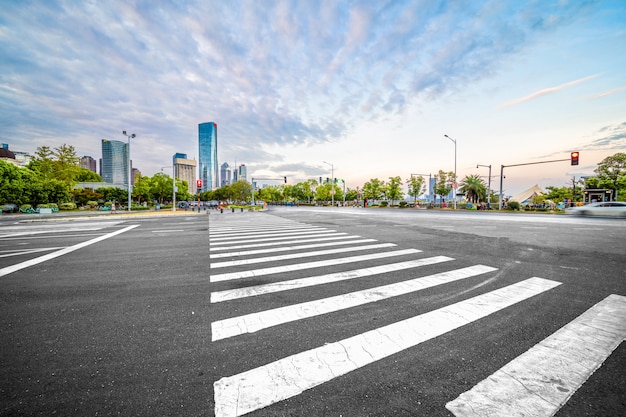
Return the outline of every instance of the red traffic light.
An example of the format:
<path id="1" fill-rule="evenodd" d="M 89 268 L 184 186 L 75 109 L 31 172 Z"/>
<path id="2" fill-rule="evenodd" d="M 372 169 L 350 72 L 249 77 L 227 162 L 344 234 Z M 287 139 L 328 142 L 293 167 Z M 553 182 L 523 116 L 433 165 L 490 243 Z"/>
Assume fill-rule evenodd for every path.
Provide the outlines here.
<path id="1" fill-rule="evenodd" d="M 197 187 L 202 187 L 203 181 L 200 179 L 199 179 L 195 182 L 197 183 Z"/>
<path id="2" fill-rule="evenodd" d="M 571 152 L 571 164 L 572 166 L 580 164 L 579 163 L 579 152 Z"/>

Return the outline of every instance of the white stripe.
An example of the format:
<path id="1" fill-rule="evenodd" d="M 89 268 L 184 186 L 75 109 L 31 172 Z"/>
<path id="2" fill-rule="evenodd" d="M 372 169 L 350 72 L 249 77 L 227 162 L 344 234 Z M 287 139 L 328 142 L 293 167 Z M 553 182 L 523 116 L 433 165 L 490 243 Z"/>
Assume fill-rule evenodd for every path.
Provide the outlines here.
<path id="1" fill-rule="evenodd" d="M 519 283 L 405 320 L 281 359 L 272 363 L 229 377 L 222 378 L 214 383 L 215 407 L 215 417 L 239 416 L 300 394 L 304 391 L 329 381 L 335 378 L 439 336 L 555 287 L 561 283 L 539 278 L 532 278 Z"/>
<path id="2" fill-rule="evenodd" d="M 0 252 L 0 258 L 5 257 L 18 256 L 25 255 L 33 253 L 49 251 L 62 249 L 65 247 L 50 247 L 46 248 L 26 249 L 11 250 L 9 251 L 4 251 Z M 5 252 L 9 252 L 10 253 L 5 253 Z"/>
<path id="3" fill-rule="evenodd" d="M 246 259 L 211 263 L 209 268 L 220 268 L 270 262 L 319 256 L 359 251 L 372 250 L 398 246 L 392 243 L 382 243 L 373 245 L 357 246 L 345 248 L 339 248 L 290 254 Z"/>
<path id="4" fill-rule="evenodd" d="M 212 237 L 210 233 L 209 236 L 210 241 L 217 241 L 234 240 L 266 237 L 270 237 L 278 235 L 282 236 L 291 235 L 303 234 L 318 233 L 322 233 L 328 229 L 321 228 L 306 228 L 308 229 L 303 229 L 291 231 L 264 231 L 260 233 L 237 233 L 225 236 Z M 336 230 L 328 230 L 328 232 L 333 232 Z"/>
<path id="5" fill-rule="evenodd" d="M 68 247 L 53 253 L 44 255 L 40 257 L 36 258 L 14 265 L 0 269 L 0 277 L 4 276 L 17 271 L 55 258 L 66 254 L 90 245 L 101 241 L 125 232 L 139 226 L 140 225 L 133 225 L 108 234 Z"/>
<path id="6" fill-rule="evenodd" d="M 330 236 L 345 235 L 348 233 L 339 233 L 334 230 L 327 230 L 323 231 L 306 233 L 289 234 L 278 237 L 266 238 L 255 238 L 233 242 L 211 242 L 210 240 L 209 246 L 212 247 L 220 245 L 230 245 L 237 244 L 254 242 L 256 243 L 260 242 L 281 241 L 296 238 L 300 236 L 304 238 Z"/>
<path id="7" fill-rule="evenodd" d="M 162 230 L 153 230 L 152 233 L 167 233 L 178 232 L 182 232 L 185 230 L 181 229 L 169 229 L 165 230 L 166 229 Z"/>
<path id="8" fill-rule="evenodd" d="M 554 416 L 576 391 L 602 364 L 626 337 L 626 296 L 611 295 L 509 363 L 450 403 L 445 406 L 456 416 L 525 416 L 542 417 Z"/>
<path id="9" fill-rule="evenodd" d="M 211 293 L 211 303 L 215 303 L 271 293 L 302 288 L 341 281 L 397 271 L 445 262 L 455 260 L 452 258 L 441 256 L 426 258 L 366 268 L 342 272 L 304 278 L 267 284 L 227 290 Z"/>
<path id="10" fill-rule="evenodd" d="M 362 239 L 358 240 L 324 243 L 319 243 L 304 245 L 288 246 L 276 248 L 270 248 L 244 251 L 215 254 L 210 255 L 209 258 L 213 259 L 229 257 L 253 255 L 286 251 L 300 250 L 334 246 L 354 244 L 376 242 L 376 239 Z"/>
<path id="11" fill-rule="evenodd" d="M 283 307 L 226 319 L 214 322 L 211 325 L 213 342 L 219 340 L 247 333 L 251 333 L 274 326 L 354 307 L 418 291 L 497 270 L 496 268 L 482 265 L 474 266 L 391 284 L 303 303 Z"/>
<path id="12" fill-rule="evenodd" d="M 250 228 L 233 230 L 225 231 L 215 231 L 209 228 L 209 233 L 211 237 L 219 237 L 241 235 L 239 236 L 253 235 L 261 233 L 274 233 L 296 231 L 304 231 L 324 228 L 317 226 L 313 226 L 297 225 L 299 226 L 280 227 L 276 226 L 260 227 L 254 227 Z"/>
<path id="13" fill-rule="evenodd" d="M 238 249 L 243 249 L 263 247 L 283 245 L 293 243 L 306 243 L 313 242 L 330 241 L 348 239 L 354 239 L 362 237 L 354 234 L 350 236 L 339 236 L 318 238 L 308 239 L 299 239 L 291 241 L 282 241 L 276 242 L 258 243 L 232 246 L 216 248 L 211 248 L 211 252 Z M 347 235 L 347 233 L 338 233 L 334 235 Z"/>
<path id="14" fill-rule="evenodd" d="M 289 272 L 308 269 L 363 261 L 419 253 L 423 251 L 415 249 L 405 249 L 396 251 L 371 254 L 335 259 L 296 264 L 273 267 L 244 271 L 229 273 L 210 275 L 210 282 L 217 282 L 221 281 L 246 278 L 278 273 Z"/>

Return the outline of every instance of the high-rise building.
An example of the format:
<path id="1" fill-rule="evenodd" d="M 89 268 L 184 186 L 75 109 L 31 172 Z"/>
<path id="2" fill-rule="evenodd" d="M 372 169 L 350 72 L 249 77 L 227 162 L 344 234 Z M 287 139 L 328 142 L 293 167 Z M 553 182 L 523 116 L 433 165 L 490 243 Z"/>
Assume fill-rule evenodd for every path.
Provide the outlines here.
<path id="1" fill-rule="evenodd" d="M 215 122 L 199 123 L 199 177 L 202 181 L 202 187 L 201 191 L 209 191 L 217 188 L 218 175 L 217 152 L 217 126 Z"/>
<path id="2" fill-rule="evenodd" d="M 113 140 L 102 139 L 102 152 L 101 175 L 104 182 L 118 184 L 128 187 L 129 160 L 128 157 L 128 144 L 124 142 Z"/>
<path id="3" fill-rule="evenodd" d="M 174 173 L 175 177 L 188 182 L 188 194 L 196 194 L 197 189 L 195 181 L 196 179 L 196 168 L 197 164 L 195 160 L 187 159 L 187 155 L 178 153 L 174 155 L 173 163 L 174 165 Z"/>
<path id="4" fill-rule="evenodd" d="M 246 164 L 241 164 L 238 170 L 238 181 L 247 181 L 247 167 L 244 165 Z"/>
<path id="5" fill-rule="evenodd" d="M 80 158 L 80 167 L 83 168 L 88 169 L 93 172 L 97 172 L 96 161 L 95 159 L 90 156 L 84 156 Z"/>
<path id="6" fill-rule="evenodd" d="M 220 171 L 220 186 L 223 187 L 232 183 L 232 172 L 228 163 L 224 162 L 221 166 Z"/>

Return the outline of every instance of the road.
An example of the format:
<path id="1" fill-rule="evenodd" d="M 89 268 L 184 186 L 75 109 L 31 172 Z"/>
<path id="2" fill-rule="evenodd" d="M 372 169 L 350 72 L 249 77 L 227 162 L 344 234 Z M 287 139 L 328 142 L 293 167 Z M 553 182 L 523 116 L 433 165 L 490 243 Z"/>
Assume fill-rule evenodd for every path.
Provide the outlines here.
<path id="1" fill-rule="evenodd" d="M 625 221 L 617 219 L 583 219 L 562 216 L 340 208 L 288 208 L 273 208 L 263 213 L 236 212 L 135 218 L 125 216 L 26 224 L 0 221 L 0 265 L 2 392 L 1 415 L 75 415 L 288 416 L 292 415 L 373 416 L 461 416 L 488 406 L 495 415 L 508 415 L 525 407 L 530 415 L 584 416 L 624 414 L 625 361 L 623 341 L 626 332 Z"/>

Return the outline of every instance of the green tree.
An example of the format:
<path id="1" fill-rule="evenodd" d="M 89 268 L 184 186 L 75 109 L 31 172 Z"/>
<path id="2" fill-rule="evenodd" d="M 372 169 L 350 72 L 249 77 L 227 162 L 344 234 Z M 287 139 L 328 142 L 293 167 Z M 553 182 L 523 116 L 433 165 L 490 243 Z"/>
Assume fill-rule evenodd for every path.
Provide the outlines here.
<path id="1" fill-rule="evenodd" d="M 466 200 L 475 203 L 486 200 L 487 192 L 487 187 L 483 179 L 477 174 L 465 176 L 460 185 L 461 185 L 459 191 L 464 192 Z"/>
<path id="2" fill-rule="evenodd" d="M 136 179 L 132 191 L 132 196 L 140 205 L 144 201 L 149 201 L 152 199 L 151 186 L 151 178 L 147 176 L 142 176 L 137 178 Z"/>
<path id="3" fill-rule="evenodd" d="M 367 182 L 363 186 L 363 195 L 365 199 L 369 199 L 378 200 L 382 198 L 384 194 L 385 183 L 377 178 L 374 178 Z"/>
<path id="4" fill-rule="evenodd" d="M 172 180 L 170 176 L 162 172 L 158 172 L 150 180 L 150 194 L 161 204 L 163 204 L 164 200 L 169 198 L 171 201 L 172 191 Z"/>
<path id="5" fill-rule="evenodd" d="M 240 180 L 230 185 L 231 193 L 231 199 L 237 202 L 244 202 L 251 201 L 252 195 L 252 191 L 253 189 L 252 184 L 246 181 Z"/>
<path id="6" fill-rule="evenodd" d="M 425 181 L 422 176 L 412 176 L 405 182 L 408 186 L 408 194 L 413 196 L 414 202 L 416 201 L 418 196 L 424 192 L 424 187 Z"/>
<path id="7" fill-rule="evenodd" d="M 445 196 L 447 196 L 450 192 L 452 190 L 451 185 L 454 181 L 454 172 L 446 172 L 440 169 L 438 173 L 434 175 L 435 181 L 435 186 L 434 193 L 440 196 L 441 202 L 442 203 Z"/>
<path id="8" fill-rule="evenodd" d="M 102 179 L 100 175 L 90 170 L 85 168 L 79 167 L 76 182 L 102 182 Z"/>
<path id="9" fill-rule="evenodd" d="M 389 182 L 387 185 L 387 196 L 391 201 L 391 205 L 393 205 L 395 200 L 399 200 L 403 194 L 401 189 L 401 185 L 402 181 L 400 176 L 396 176 L 394 177 L 389 177 Z"/>

